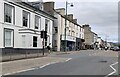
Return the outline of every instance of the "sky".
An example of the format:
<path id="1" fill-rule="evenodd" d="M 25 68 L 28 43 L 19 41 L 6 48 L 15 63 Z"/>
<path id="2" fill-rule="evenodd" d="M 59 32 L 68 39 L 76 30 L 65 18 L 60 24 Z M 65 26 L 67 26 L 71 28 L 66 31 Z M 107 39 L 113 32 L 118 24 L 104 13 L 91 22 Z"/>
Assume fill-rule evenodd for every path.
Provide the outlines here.
<path id="1" fill-rule="evenodd" d="M 118 4 L 119 0 L 67 0 L 69 3 L 73 3 L 74 7 L 70 7 L 68 4 L 68 14 L 73 14 L 75 19 L 76 17 L 78 21 L 78 24 L 82 25 L 85 24 L 89 24 L 93 32 L 97 33 L 98 35 L 98 36 L 102 37 L 103 41 L 104 40 L 108 39 L 106 40 L 112 42 L 117 42 L 118 40 Z M 45 2 L 50 1 L 54 1 L 55 3 L 55 8 L 65 8 L 65 2 L 66 0 L 42 0 Z M 30 1 L 39 1 L 37 0 L 27 0 Z"/>

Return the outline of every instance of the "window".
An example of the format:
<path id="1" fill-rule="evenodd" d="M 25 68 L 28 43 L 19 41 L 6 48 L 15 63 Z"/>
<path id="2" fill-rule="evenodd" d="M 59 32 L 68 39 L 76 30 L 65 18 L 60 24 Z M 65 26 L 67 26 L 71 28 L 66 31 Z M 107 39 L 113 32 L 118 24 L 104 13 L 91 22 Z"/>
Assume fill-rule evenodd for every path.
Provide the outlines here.
<path id="1" fill-rule="evenodd" d="M 69 36 L 70 34 L 70 29 L 69 31 Z"/>
<path id="2" fill-rule="evenodd" d="M 13 30 L 7 29 L 3 30 L 6 31 L 4 33 L 5 35 L 4 42 L 5 40 L 4 44 L 5 42 L 5 47 L 13 47 Z"/>
<path id="3" fill-rule="evenodd" d="M 37 37 L 35 36 L 33 36 L 33 47 L 37 47 Z"/>
<path id="4" fill-rule="evenodd" d="M 39 16 L 35 16 L 35 29 L 39 29 L 41 25 L 41 20 Z"/>
<path id="5" fill-rule="evenodd" d="M 28 27 L 29 23 L 30 17 L 29 15 L 31 14 L 27 13 L 29 12 L 23 11 L 23 26 Z"/>
<path id="6" fill-rule="evenodd" d="M 49 20 L 45 19 L 45 31 L 48 31 L 48 21 Z"/>
<path id="7" fill-rule="evenodd" d="M 4 12 L 4 22 L 13 23 L 14 23 L 14 17 L 15 19 L 14 14 L 14 7 L 10 5 L 6 4 L 5 5 L 4 9 L 5 7 Z"/>
<path id="8" fill-rule="evenodd" d="M 57 27 L 53 27 L 55 28 L 55 33 L 58 33 L 58 28 Z"/>
<path id="9" fill-rule="evenodd" d="M 79 37 L 82 38 L 81 34 L 80 33 Z"/>

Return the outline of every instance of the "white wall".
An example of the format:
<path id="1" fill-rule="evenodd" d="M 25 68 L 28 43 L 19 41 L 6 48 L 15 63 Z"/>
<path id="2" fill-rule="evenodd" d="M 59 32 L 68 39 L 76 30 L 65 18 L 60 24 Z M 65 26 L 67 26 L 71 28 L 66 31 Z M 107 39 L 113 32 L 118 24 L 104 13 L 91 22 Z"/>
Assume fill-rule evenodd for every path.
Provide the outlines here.
<path id="1" fill-rule="evenodd" d="M 15 9 L 15 25 L 18 26 L 22 27 L 22 22 L 21 24 L 22 20 L 22 8 L 16 6 Z"/>
<path id="2" fill-rule="evenodd" d="M 0 22 L 3 22 L 4 17 L 4 13 L 1 12 L 4 12 L 4 7 L 3 0 L 0 0 Z"/>
<path id="3" fill-rule="evenodd" d="M 3 48 L 3 36 L 4 38 L 3 33 L 3 23 L 2 25 L 3 22 L 4 17 L 3 19 L 4 15 L 2 12 L 4 12 L 4 9 L 3 0 L 0 0 L 0 48 Z"/>
<path id="4" fill-rule="evenodd" d="M 3 48 L 3 42 L 4 44 L 3 39 L 4 38 L 3 31 L 3 27 L 1 26 L 3 26 L 0 22 L 0 48 Z"/>
<path id="5" fill-rule="evenodd" d="M 81 28 L 81 38 L 84 39 L 84 30 L 85 29 Z"/>
<path id="6" fill-rule="evenodd" d="M 35 23 L 35 16 L 36 14 L 30 11 L 27 11 L 27 10 L 22 8 L 15 5 L 10 4 L 15 7 L 15 25 L 13 24 L 4 23 L 4 2 L 3 4 L 0 0 L 0 6 L 1 4 L 0 11 L 0 37 L 1 35 L 0 40 L 1 38 L 0 43 L 0 48 L 3 47 L 4 47 L 4 42 L 3 37 L 4 39 L 3 35 L 4 36 L 3 34 L 4 30 L 3 32 L 4 28 L 6 28 L 13 29 L 14 31 L 14 48 L 34 48 L 33 45 L 33 36 L 37 36 L 38 38 L 38 43 L 37 47 L 38 46 L 37 48 L 42 48 L 42 39 L 40 37 L 40 32 L 35 33 L 35 31 L 39 31 L 40 31 L 39 29 L 37 30 L 34 29 Z M 51 44 L 51 48 L 52 46 L 52 29 L 53 23 L 52 19 L 53 18 L 49 19 L 51 17 L 47 17 L 46 15 L 39 13 L 40 14 L 42 15 L 37 15 L 41 17 L 41 30 L 45 29 L 45 19 L 48 19 L 49 21 L 49 25 L 48 29 L 51 29 L 49 30 L 48 31 L 48 35 L 51 37 L 47 39 L 49 40 L 48 41 L 47 46 L 50 42 Z M 21 29 L 29 29 L 29 27 L 23 27 L 22 22 L 22 13 L 24 9 L 26 11 L 30 13 L 30 29 L 32 30 L 23 31 L 18 31 Z M 25 41 L 26 45 L 24 46 L 23 47 L 23 42 L 22 35 L 26 35 Z M 31 32 L 29 33 L 22 33 L 24 32 Z M 42 14 L 43 15 L 45 16 L 43 18 Z M 5 2 L 9 4 L 11 3 Z M 33 30 L 34 30 L 34 31 L 30 31 Z"/>
<path id="7" fill-rule="evenodd" d="M 57 50 L 58 51 L 60 51 L 61 42 L 60 37 L 62 33 L 61 33 L 63 30 L 62 26 L 63 27 L 62 21 L 62 17 L 58 14 L 56 12 L 55 17 L 57 17 L 57 20 L 56 18 L 54 26 L 58 28 L 58 33 L 57 34 L 53 33 L 55 34 L 53 39 L 54 47 L 55 45 L 54 41 L 56 40 Z M 53 32 L 54 32 L 54 31 L 53 30 Z M 64 32 L 63 31 L 63 33 L 64 33 Z"/>

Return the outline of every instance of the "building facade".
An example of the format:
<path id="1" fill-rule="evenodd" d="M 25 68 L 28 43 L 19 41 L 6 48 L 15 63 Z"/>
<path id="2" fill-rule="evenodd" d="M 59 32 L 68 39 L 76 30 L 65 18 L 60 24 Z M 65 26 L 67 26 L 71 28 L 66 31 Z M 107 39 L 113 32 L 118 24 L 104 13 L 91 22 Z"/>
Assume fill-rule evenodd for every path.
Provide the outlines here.
<path id="1" fill-rule="evenodd" d="M 77 23 L 77 19 L 73 19 L 73 14 L 68 14 L 66 19 L 65 13 L 65 9 L 63 8 L 58 9 L 54 9 L 54 2 L 45 2 L 44 5 L 44 10 L 48 12 L 52 15 L 54 15 L 57 19 L 54 20 L 54 24 L 53 29 L 54 27 L 53 32 L 53 50 L 58 51 L 64 51 L 66 45 L 66 49 L 69 51 L 78 50 L 80 50 L 82 44 L 81 43 L 81 38 L 84 39 L 84 29 Z M 67 22 L 66 29 L 66 41 L 65 38 L 65 18 L 66 20 L 66 24 Z M 65 42 L 67 43 L 65 46 Z"/>
<path id="2" fill-rule="evenodd" d="M 98 46 L 97 44 L 98 49 L 100 49 L 100 50 L 105 48 L 105 41 L 101 39 L 103 38 L 99 37 L 97 38 L 97 42 Z"/>
<path id="3" fill-rule="evenodd" d="M 98 35 L 95 33 L 91 31 L 91 27 L 88 25 L 83 25 L 84 31 L 85 44 L 87 49 L 93 49 L 97 47 L 96 45 L 98 44 L 96 44 Z"/>
<path id="4" fill-rule="evenodd" d="M 52 48 L 52 33 L 53 21 L 55 17 L 51 15 L 50 15 L 42 10 L 38 9 L 37 9 L 33 6 L 25 2 L 16 2 L 13 0 L 0 0 L 0 6 L 1 4 L 0 11 L 1 9 L 0 16 L 0 34 L 1 38 L 0 43 L 0 48 L 6 49 L 9 48 L 16 49 L 14 48 L 24 49 L 32 49 L 34 52 L 37 49 L 42 49 L 43 45 L 43 39 L 39 36 L 41 36 L 41 32 L 42 30 L 47 31 L 47 39 L 45 41 L 45 46 L 47 46 L 50 42 Z"/>
<path id="5" fill-rule="evenodd" d="M 61 43 L 60 44 L 58 43 L 60 46 L 61 47 L 57 49 L 61 49 L 59 50 L 58 51 L 62 50 L 60 51 L 63 51 L 65 46 L 67 47 L 65 48 L 69 51 L 80 50 L 82 43 L 81 45 L 82 41 L 81 43 L 81 37 L 85 36 L 84 35 L 84 31 L 81 26 L 77 23 L 77 19 L 73 19 L 73 14 L 68 14 L 67 18 L 66 19 L 67 24 L 66 27 L 66 41 L 65 38 L 65 16 L 64 18 L 65 13 L 65 9 L 63 8 L 59 9 L 54 10 L 56 11 L 55 17 L 56 15 L 58 19 L 55 21 L 59 23 L 60 24 L 54 25 L 58 27 L 54 27 L 58 29 L 58 33 L 55 33 L 55 36 L 56 34 L 59 38 L 60 37 L 60 39 L 58 38 L 55 40 L 57 40 Z M 65 41 L 67 44 L 68 45 L 65 45 Z"/>

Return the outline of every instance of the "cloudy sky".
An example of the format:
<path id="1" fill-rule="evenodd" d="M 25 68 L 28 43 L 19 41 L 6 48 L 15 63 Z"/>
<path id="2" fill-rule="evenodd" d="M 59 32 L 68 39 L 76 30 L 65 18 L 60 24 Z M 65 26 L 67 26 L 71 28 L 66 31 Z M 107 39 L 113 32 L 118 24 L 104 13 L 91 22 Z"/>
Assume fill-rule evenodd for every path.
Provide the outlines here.
<path id="1" fill-rule="evenodd" d="M 93 32 L 97 33 L 98 35 L 99 36 L 103 38 L 105 40 L 106 37 L 107 39 L 107 41 L 112 41 L 116 42 L 118 39 L 118 1 L 120 0 L 88 0 L 90 1 L 86 0 L 67 0 L 67 1 L 71 3 L 71 1 L 74 5 L 74 7 L 72 7 L 68 6 L 68 13 L 72 14 L 71 13 L 75 14 L 73 15 L 75 16 L 73 17 L 78 19 L 78 23 L 81 25 L 86 24 L 90 24 L 91 27 Z M 43 0 L 44 2 L 49 1 L 55 1 L 55 8 L 64 8 L 65 6 L 65 2 L 66 0 Z M 37 0 L 28 0 L 31 1 L 39 1 Z"/>

